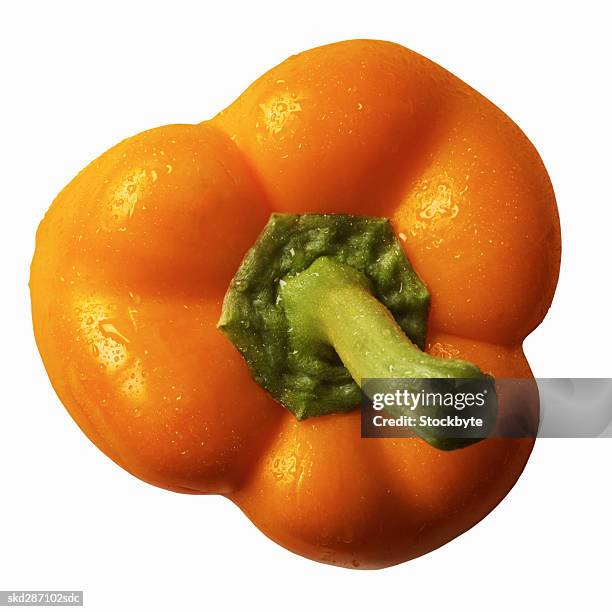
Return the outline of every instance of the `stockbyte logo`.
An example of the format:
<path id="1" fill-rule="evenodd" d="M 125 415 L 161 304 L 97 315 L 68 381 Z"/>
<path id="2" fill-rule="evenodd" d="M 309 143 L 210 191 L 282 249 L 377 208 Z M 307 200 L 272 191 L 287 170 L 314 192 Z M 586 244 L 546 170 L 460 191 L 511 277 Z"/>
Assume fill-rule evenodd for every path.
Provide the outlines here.
<path id="1" fill-rule="evenodd" d="M 417 435 L 436 447 L 447 450 L 464 447 L 490 435 L 497 421 L 498 411 L 498 400 L 494 380 L 486 375 L 476 378 L 461 379 L 453 378 L 424 378 L 366 379 L 362 381 L 362 437 L 411 437 Z"/>
<path id="2" fill-rule="evenodd" d="M 473 386 L 475 381 L 460 384 L 455 380 L 451 382 L 445 379 L 399 379 L 390 380 L 376 382 L 388 389 L 389 385 L 396 385 L 395 391 L 373 391 L 372 384 L 363 387 L 369 391 L 370 406 L 374 413 L 369 415 L 368 421 L 375 429 L 400 429 L 422 434 L 429 439 L 442 439 L 441 446 L 447 445 L 450 438 L 471 439 L 485 437 L 495 423 L 495 401 L 487 402 L 489 388 L 467 391 L 460 390 L 467 384 Z M 432 388 L 441 387 L 448 390 L 432 390 Z M 484 378 L 484 384 L 489 385 L 488 381 Z"/>

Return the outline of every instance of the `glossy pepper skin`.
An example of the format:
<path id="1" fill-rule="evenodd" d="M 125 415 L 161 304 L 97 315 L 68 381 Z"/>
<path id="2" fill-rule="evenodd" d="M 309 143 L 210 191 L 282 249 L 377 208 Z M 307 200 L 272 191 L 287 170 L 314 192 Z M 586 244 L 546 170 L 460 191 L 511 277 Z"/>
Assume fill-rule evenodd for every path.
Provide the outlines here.
<path id="1" fill-rule="evenodd" d="M 128 138 L 91 163 L 57 197 L 38 230 L 30 283 L 35 334 L 49 377 L 62 402 L 89 438 L 114 461 L 141 479 L 173 491 L 226 494 L 267 535 L 290 550 L 313 559 L 347 567 L 376 568 L 395 564 L 433 550 L 478 522 L 509 492 L 525 465 L 534 441 L 527 439 L 493 439 L 453 452 L 438 451 L 419 439 L 361 439 L 359 411 L 298 421 L 254 383 L 240 354 L 216 327 L 224 293 L 246 250 L 253 244 L 272 211 L 346 213 L 389 217 L 412 264 L 432 295 L 428 342 L 429 352 L 468 359 L 496 377 L 530 377 L 530 370 L 520 346 L 526 335 L 538 325 L 550 305 L 558 275 L 560 252 L 559 222 L 551 184 L 536 150 L 515 124 L 489 101 L 436 64 L 396 44 L 358 39 L 314 49 L 288 59 L 253 83 L 230 107 L 202 125 L 168 125 Z"/>

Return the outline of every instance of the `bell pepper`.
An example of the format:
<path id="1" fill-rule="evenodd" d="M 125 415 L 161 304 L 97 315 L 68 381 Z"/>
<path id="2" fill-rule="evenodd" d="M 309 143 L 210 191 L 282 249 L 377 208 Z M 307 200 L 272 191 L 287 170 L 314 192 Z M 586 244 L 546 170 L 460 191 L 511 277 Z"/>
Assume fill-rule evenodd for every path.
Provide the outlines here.
<path id="1" fill-rule="evenodd" d="M 533 448 L 533 438 L 492 438 L 449 451 L 427 432 L 405 439 L 362 439 L 355 393 L 361 377 L 380 376 L 397 365 L 403 376 L 445 376 L 530 378 L 531 373 L 520 344 L 547 312 L 556 286 L 560 257 L 560 230 L 554 194 L 544 166 L 530 141 L 502 111 L 452 74 L 418 54 L 389 42 L 357 40 L 323 46 L 290 58 L 258 79 L 229 107 L 204 124 L 163 126 L 126 139 L 86 166 L 56 198 L 38 229 L 30 282 L 35 337 L 53 388 L 81 429 L 109 457 L 140 479 L 177 492 L 222 494 L 237 504 L 267 536 L 299 555 L 345 567 L 376 568 L 396 564 L 435 549 L 477 523 L 497 505 L 518 479 Z"/>

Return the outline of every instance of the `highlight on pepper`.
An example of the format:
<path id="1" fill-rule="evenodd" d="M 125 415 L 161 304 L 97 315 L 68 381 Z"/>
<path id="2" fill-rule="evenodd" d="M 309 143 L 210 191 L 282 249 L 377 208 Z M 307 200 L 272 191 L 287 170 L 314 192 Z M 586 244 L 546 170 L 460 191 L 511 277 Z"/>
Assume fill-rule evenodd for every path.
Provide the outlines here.
<path id="1" fill-rule="evenodd" d="M 495 378 L 532 379 L 521 345 L 525 337 L 541 322 L 552 300 L 559 272 L 560 230 L 553 188 L 537 151 L 521 131 L 499 108 L 439 65 L 399 45 L 375 40 L 351 40 L 304 51 L 265 73 L 218 116 L 197 125 L 175 124 L 152 129 L 122 141 L 83 169 L 56 198 L 38 229 L 30 281 L 34 335 L 54 390 L 84 433 L 111 459 L 142 480 L 176 492 L 223 495 L 237 504 L 260 530 L 290 551 L 317 561 L 350 568 L 383 568 L 434 550 L 476 524 L 502 500 L 520 476 L 534 444 L 534 433 L 500 438 L 490 434 L 509 401 L 496 391 Z M 363 398 L 378 405 L 386 397 L 425 397 L 429 394 L 461 403 L 461 422 L 482 425 L 476 434 L 453 436 L 443 428 L 452 418 L 442 403 L 433 410 L 422 401 L 380 413 L 410 423 L 414 438 L 362 437 L 359 405 Z"/>

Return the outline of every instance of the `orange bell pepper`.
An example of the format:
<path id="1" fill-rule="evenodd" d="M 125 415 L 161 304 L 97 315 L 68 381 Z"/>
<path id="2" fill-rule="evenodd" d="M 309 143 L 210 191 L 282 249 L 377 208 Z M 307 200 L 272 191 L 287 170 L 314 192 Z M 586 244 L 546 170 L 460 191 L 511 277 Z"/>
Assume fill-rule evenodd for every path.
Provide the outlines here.
<path id="1" fill-rule="evenodd" d="M 533 446 L 532 439 L 491 439 L 448 453 L 417 439 L 361 439 L 359 411 L 298 420 L 254 382 L 241 355 L 217 328 L 224 294 L 246 250 L 253 244 L 272 212 L 354 213 L 389 218 L 407 256 L 432 296 L 427 345 L 430 354 L 465 358 L 497 377 L 531 377 L 520 343 L 540 323 L 552 300 L 559 270 L 560 234 L 554 193 L 538 153 L 517 126 L 489 101 L 440 66 L 400 46 L 386 42 L 358 40 L 325 46 L 294 56 L 259 78 L 232 104 L 213 119 L 197 125 L 172 125 L 150 130 L 119 143 L 85 168 L 56 198 L 38 230 L 30 281 L 35 338 L 54 389 L 82 430 L 107 455 L 138 478 L 173 491 L 222 494 L 234 501 L 265 534 L 294 552 L 316 560 L 349 567 L 382 567 L 405 561 L 440 546 L 478 522 L 506 495 L 521 473 Z"/>

